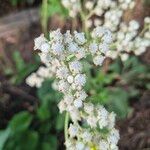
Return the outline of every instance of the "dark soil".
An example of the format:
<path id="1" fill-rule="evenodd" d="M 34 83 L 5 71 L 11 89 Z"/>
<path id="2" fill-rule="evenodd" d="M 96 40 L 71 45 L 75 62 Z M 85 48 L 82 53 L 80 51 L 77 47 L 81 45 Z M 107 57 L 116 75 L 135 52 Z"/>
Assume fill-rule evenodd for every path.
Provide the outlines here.
<path id="1" fill-rule="evenodd" d="M 119 144 L 120 150 L 149 150 L 150 148 L 150 91 L 146 91 L 143 95 L 140 101 L 136 101 L 133 105 L 133 109 L 134 109 L 132 116 L 131 116 L 125 120 L 121 121 L 118 122 L 118 126 L 120 131 L 121 140 L 120 138 Z"/>

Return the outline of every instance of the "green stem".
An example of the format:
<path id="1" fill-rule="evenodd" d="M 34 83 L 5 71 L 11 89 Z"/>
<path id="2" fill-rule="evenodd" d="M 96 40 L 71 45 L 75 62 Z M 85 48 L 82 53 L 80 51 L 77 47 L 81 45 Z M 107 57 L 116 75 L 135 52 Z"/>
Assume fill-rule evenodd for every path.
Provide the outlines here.
<path id="1" fill-rule="evenodd" d="M 64 129 L 65 141 L 69 140 L 68 139 L 68 130 L 69 118 L 69 114 L 70 113 L 66 112 L 64 125 Z"/>
<path id="2" fill-rule="evenodd" d="M 45 35 L 46 37 L 47 35 L 47 31 L 48 31 L 47 27 L 48 19 L 48 0 L 42 0 L 42 4 L 41 17 L 41 21 L 42 29 Z"/>

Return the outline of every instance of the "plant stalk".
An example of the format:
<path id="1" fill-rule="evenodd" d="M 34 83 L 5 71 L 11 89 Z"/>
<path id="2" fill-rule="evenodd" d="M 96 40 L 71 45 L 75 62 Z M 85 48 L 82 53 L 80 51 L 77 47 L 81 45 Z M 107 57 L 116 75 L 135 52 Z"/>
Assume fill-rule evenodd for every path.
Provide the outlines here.
<path id="1" fill-rule="evenodd" d="M 68 139 L 68 130 L 69 118 L 69 114 L 70 113 L 66 112 L 64 125 L 64 129 L 65 141 L 69 140 Z"/>

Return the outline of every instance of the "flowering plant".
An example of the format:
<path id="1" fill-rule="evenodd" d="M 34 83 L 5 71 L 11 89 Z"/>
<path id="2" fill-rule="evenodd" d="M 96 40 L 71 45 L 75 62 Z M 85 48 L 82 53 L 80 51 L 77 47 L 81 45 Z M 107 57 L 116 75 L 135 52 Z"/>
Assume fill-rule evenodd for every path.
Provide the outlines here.
<path id="1" fill-rule="evenodd" d="M 106 55 L 113 59 L 115 59 L 119 56 L 121 57 L 122 61 L 124 61 L 128 59 L 130 53 L 132 52 L 136 55 L 140 55 L 146 51 L 146 50 L 150 45 L 150 17 L 145 17 L 143 23 L 140 24 L 136 19 L 131 19 L 127 22 L 124 18 L 125 12 L 130 11 L 134 11 L 134 9 L 136 5 L 136 1 L 132 0 L 93 0 L 95 1 L 89 0 L 85 1 L 77 0 L 62 0 L 61 2 L 66 9 L 68 9 L 70 17 L 76 17 L 80 15 L 85 30 L 87 31 L 93 27 L 93 26 L 97 26 L 101 25 L 101 26 L 109 28 L 113 33 L 113 41 L 112 48 L 113 50 L 108 52 Z"/>
<path id="2" fill-rule="evenodd" d="M 111 149 L 113 150 L 118 149 L 117 144 L 119 139 L 119 135 L 118 130 L 114 129 L 115 121 L 115 113 L 109 113 L 103 106 L 99 105 L 95 105 L 85 99 L 89 96 L 84 90 L 84 86 L 86 82 L 86 76 L 83 71 L 83 67 L 82 62 L 87 56 L 92 56 L 93 61 L 95 65 L 102 65 L 110 46 L 112 40 L 112 36 L 110 31 L 105 28 L 101 27 L 96 27 L 91 34 L 91 40 L 85 37 L 84 33 L 80 33 L 76 31 L 72 34 L 68 31 L 62 35 L 59 28 L 55 31 L 50 32 L 50 38 L 49 42 L 43 35 L 35 39 L 35 50 L 40 50 L 39 54 L 42 62 L 45 64 L 45 67 L 40 68 L 37 72 L 28 77 L 26 81 L 30 86 L 35 86 L 39 87 L 43 81 L 44 77 L 51 77 L 55 75 L 56 79 L 53 85 L 54 88 L 63 93 L 63 99 L 59 102 L 58 106 L 61 113 L 65 111 L 66 113 L 64 129 L 65 139 L 65 145 L 68 150 L 94 150 L 92 149 L 103 150 Z M 71 121 L 69 126 L 69 117 Z"/>

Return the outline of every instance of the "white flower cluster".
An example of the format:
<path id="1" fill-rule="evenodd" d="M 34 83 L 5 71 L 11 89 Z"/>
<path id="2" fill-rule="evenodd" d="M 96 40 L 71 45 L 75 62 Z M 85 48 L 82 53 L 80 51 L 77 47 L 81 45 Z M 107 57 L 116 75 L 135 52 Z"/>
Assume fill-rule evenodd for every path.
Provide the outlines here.
<path id="1" fill-rule="evenodd" d="M 108 113 L 104 107 L 102 106 L 94 106 L 93 104 L 89 103 L 85 103 L 84 107 L 83 122 L 84 124 L 88 124 L 90 126 L 85 128 L 84 128 L 79 125 L 78 123 L 70 124 L 69 129 L 69 138 L 66 142 L 66 146 L 68 150 L 112 150 L 116 150 L 118 149 L 117 144 L 120 137 L 119 136 L 119 131 L 114 128 L 115 122 L 115 114 L 113 113 Z"/>
<path id="2" fill-rule="evenodd" d="M 90 149 L 99 150 L 108 150 L 106 149 L 114 150 L 118 150 L 117 143 L 119 139 L 119 135 L 118 131 L 114 128 L 115 122 L 115 114 L 107 112 L 103 106 L 95 106 L 91 103 L 86 101 L 87 95 L 83 88 L 86 82 L 86 76 L 83 72 L 83 65 L 81 59 L 87 57 L 90 53 L 93 57 L 93 62 L 97 65 L 102 65 L 105 57 L 106 52 L 109 51 L 109 46 L 112 40 L 111 32 L 103 27 L 98 27 L 93 30 L 92 35 L 93 40 L 88 43 L 83 33 L 78 33 L 76 30 L 73 35 L 68 30 L 66 33 L 62 34 L 59 29 L 50 33 L 50 41 L 46 40 L 43 35 L 35 39 L 35 50 L 38 49 L 41 51 L 40 56 L 42 61 L 47 67 L 40 69 L 40 75 L 38 69 L 37 73 L 32 77 L 27 79 L 27 83 L 32 86 L 36 85 L 33 79 L 36 76 L 45 77 L 49 77 L 53 76 L 57 78 L 54 87 L 58 90 L 64 94 L 63 98 L 58 105 L 61 113 L 65 111 L 68 112 L 70 117 L 72 121 L 68 130 L 69 134 L 69 137 L 65 143 L 67 150 L 92 150 Z M 47 68 L 47 71 L 44 69 Z"/>
<path id="3" fill-rule="evenodd" d="M 69 10 L 69 14 L 71 17 L 75 17 L 77 15 L 81 8 L 80 4 L 80 0 L 63 0 L 61 1 L 63 5 L 63 6 Z"/>
<path id="4" fill-rule="evenodd" d="M 51 78 L 52 77 L 51 70 L 47 67 L 42 66 L 40 67 L 39 68 L 36 72 L 31 74 L 31 75 L 26 78 L 26 82 L 29 86 L 33 87 L 37 87 L 37 88 L 41 87 L 43 81 L 47 78 Z"/>
<path id="5" fill-rule="evenodd" d="M 93 42 L 89 45 L 89 52 L 91 53 L 93 57 L 93 61 L 95 65 L 102 65 L 103 62 L 105 58 L 105 56 L 109 51 L 109 45 L 112 41 L 112 36 L 110 31 L 99 26 L 93 30 L 92 35 Z"/>
<path id="6" fill-rule="evenodd" d="M 98 26 L 100 25 L 109 28 L 113 33 L 113 39 L 115 43 L 113 44 L 114 50 L 107 53 L 106 55 L 113 59 L 114 59 L 119 56 L 121 57 L 122 61 L 124 61 L 129 57 L 129 53 L 132 51 L 135 55 L 140 55 L 146 51 L 147 47 L 149 47 L 150 45 L 150 17 L 145 17 L 144 23 L 144 27 L 140 27 L 140 25 L 136 20 L 132 20 L 128 23 L 124 22 L 123 16 L 124 16 L 125 11 L 128 11 L 129 9 L 133 9 L 135 5 L 135 0 L 98 0 L 94 1 L 90 0 L 86 0 L 83 5 L 79 4 L 82 6 L 82 10 L 81 8 L 73 14 L 84 13 L 88 18 L 84 20 L 87 28 L 90 28 L 94 26 Z M 70 11 L 69 7 L 65 7 L 69 10 L 69 12 L 74 9 L 72 9 Z M 91 16 L 96 15 L 96 18 Z M 74 2 L 78 0 L 73 0 Z M 80 11 L 84 10 L 84 12 Z"/>
<path id="7" fill-rule="evenodd" d="M 128 25 L 127 24 L 122 22 L 119 27 L 120 27 L 118 31 L 113 34 L 114 35 L 113 39 L 114 39 L 115 50 L 107 53 L 107 57 L 108 56 L 114 59 L 115 59 L 119 54 L 121 58 L 123 62 L 124 61 L 129 57 L 129 53 L 132 51 L 135 55 L 140 55 L 144 52 L 146 51 L 147 47 L 149 47 L 150 45 L 150 18 L 148 17 L 146 17 L 144 23 L 144 29 L 146 29 L 146 31 L 142 30 L 144 31 L 141 36 L 139 32 L 140 24 L 136 21 L 134 20 L 130 21 Z"/>
<path id="8" fill-rule="evenodd" d="M 68 84 L 72 84 L 71 86 L 72 88 L 76 88 L 81 89 L 84 84 L 86 81 L 85 75 L 83 74 L 82 73 L 82 64 L 78 61 L 83 58 L 84 58 L 90 53 L 93 57 L 93 61 L 95 65 L 102 65 L 103 62 L 105 58 L 106 52 L 110 51 L 109 50 L 110 45 L 112 41 L 112 36 L 110 31 L 103 27 L 98 27 L 93 30 L 92 35 L 93 39 L 91 43 L 87 46 L 87 41 L 85 38 L 84 33 L 78 33 L 76 30 L 73 37 L 68 30 L 63 36 L 61 33 L 59 29 L 50 33 L 51 42 L 50 40 L 50 42 L 45 38 L 43 34 L 39 37 L 35 39 L 35 44 L 34 49 L 36 50 L 38 49 L 42 51 L 39 54 L 41 61 L 46 65 L 39 68 L 36 73 L 33 73 L 26 79 L 26 83 L 32 87 L 40 87 L 45 78 L 50 78 L 55 76 L 59 79 L 61 79 L 58 84 L 59 84 L 59 90 L 63 89 L 63 85 L 65 85 L 69 88 Z M 67 64 L 66 66 L 64 62 L 67 60 Z M 57 82 L 54 87 L 57 88 Z M 64 79 L 68 82 L 66 83 L 65 81 L 64 83 Z M 50 51 L 51 48 L 51 53 Z"/>

